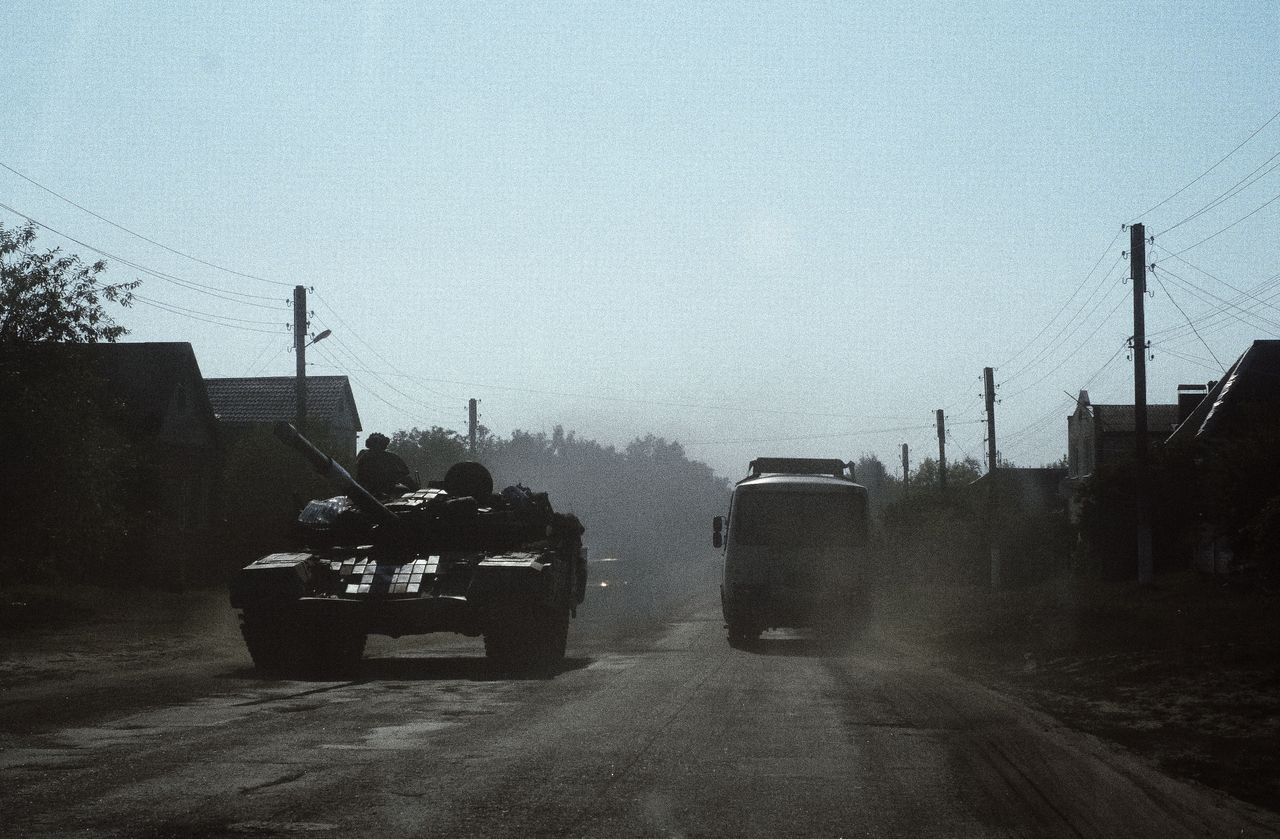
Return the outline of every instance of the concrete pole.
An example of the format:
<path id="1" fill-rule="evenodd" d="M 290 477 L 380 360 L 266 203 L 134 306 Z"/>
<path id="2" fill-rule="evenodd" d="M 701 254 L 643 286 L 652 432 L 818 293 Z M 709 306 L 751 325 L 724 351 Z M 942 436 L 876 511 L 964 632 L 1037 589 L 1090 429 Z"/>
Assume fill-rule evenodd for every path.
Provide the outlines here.
<path id="1" fill-rule="evenodd" d="M 1146 359 L 1147 345 L 1145 335 L 1146 253 L 1145 225 L 1138 223 L 1130 227 L 1130 254 L 1133 285 L 1133 306 L 1134 414 L 1136 513 L 1135 520 L 1138 581 L 1140 585 L 1150 585 L 1153 579 L 1152 539 L 1150 525 L 1150 481 L 1148 455 L 1148 430 L 1146 376 Z"/>
<path id="2" fill-rule="evenodd" d="M 305 358 L 307 318 L 306 313 L 306 291 L 305 286 L 299 285 L 294 287 L 293 298 L 293 328 L 296 366 L 295 387 L 296 395 L 295 426 L 299 433 L 305 434 L 307 409 L 306 364 Z"/>
<path id="3" fill-rule="evenodd" d="M 939 490 L 946 492 L 947 474 L 945 448 L 945 421 L 943 409 L 936 409 L 936 417 L 937 431 L 939 450 Z"/>

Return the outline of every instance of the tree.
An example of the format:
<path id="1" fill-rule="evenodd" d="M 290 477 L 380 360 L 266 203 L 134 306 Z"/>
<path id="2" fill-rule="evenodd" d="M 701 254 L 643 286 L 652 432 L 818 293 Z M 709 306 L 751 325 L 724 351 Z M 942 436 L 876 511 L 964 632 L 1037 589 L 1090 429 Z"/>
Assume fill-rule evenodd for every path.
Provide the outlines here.
<path id="1" fill-rule="evenodd" d="M 981 466 L 974 457 L 965 457 L 964 459 L 951 461 L 947 465 L 947 481 L 949 487 L 960 487 L 973 482 L 981 476 Z M 930 457 L 926 457 L 919 464 L 911 478 L 912 492 L 939 486 L 939 473 L 938 462 Z"/>
<path id="2" fill-rule="evenodd" d="M 76 255 L 62 254 L 60 247 L 40 252 L 33 247 L 36 237 L 35 224 L 8 230 L 0 223 L 0 342 L 64 341 L 69 342 L 113 342 L 129 331 L 114 321 L 104 306 L 104 301 L 129 307 L 139 282 L 101 283 L 99 276 L 107 268 L 104 261 L 86 265 Z"/>
<path id="3" fill-rule="evenodd" d="M 868 489 L 871 511 L 878 516 L 885 507 L 898 499 L 902 493 L 901 481 L 895 476 L 889 473 L 886 467 L 875 454 L 864 453 L 856 463 L 854 471 L 855 480 Z"/>
<path id="4" fill-rule="evenodd" d="M 396 431 L 390 447 L 426 480 L 441 478 L 448 466 L 459 460 L 476 459 L 492 472 L 498 489 L 516 481 L 548 494 L 557 510 L 577 513 L 587 527 L 592 551 L 601 556 L 632 558 L 652 565 L 666 561 L 678 561 L 706 553 L 711 516 L 722 513 L 728 498 L 728 484 L 703 463 L 689 459 L 681 444 L 651 435 L 636 438 L 622 450 L 580 436 L 557 425 L 548 433 L 515 430 L 506 438 L 497 437 L 482 427 L 473 459 L 463 434 L 437 426 L 426 430 Z"/>
<path id="5" fill-rule="evenodd" d="M 472 459 L 468 451 L 468 440 L 463 434 L 438 426 L 425 430 L 415 427 L 411 430 L 400 430 L 392 433 L 390 449 L 404 460 L 409 468 L 424 485 L 428 480 L 441 480 L 448 468 L 457 462 Z M 480 441 L 487 442 L 488 434 L 478 435 Z"/>
<path id="6" fill-rule="evenodd" d="M 5 480 L 0 483 L 0 528 L 7 536 L 0 548 L 0 570 L 6 579 L 45 580 L 74 578 L 97 567 L 101 560 L 122 552 L 126 543 L 140 532 L 132 513 L 137 457 L 119 430 L 116 399 L 82 354 L 60 352 L 67 347 L 41 346 L 47 342 L 80 344 L 115 340 L 128 332 L 107 313 L 104 303 L 130 304 L 137 282 L 108 284 L 99 280 L 106 263 L 84 264 L 77 256 L 35 248 L 36 228 L 31 224 L 14 229 L 0 225 L 0 462 L 6 463 Z"/>

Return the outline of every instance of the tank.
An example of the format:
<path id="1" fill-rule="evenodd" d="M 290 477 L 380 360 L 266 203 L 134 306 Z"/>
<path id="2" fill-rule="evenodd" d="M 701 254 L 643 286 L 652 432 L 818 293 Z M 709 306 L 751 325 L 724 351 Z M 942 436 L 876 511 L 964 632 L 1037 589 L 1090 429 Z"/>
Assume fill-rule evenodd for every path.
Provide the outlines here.
<path id="1" fill-rule="evenodd" d="M 230 603 L 239 612 L 243 637 L 255 666 L 264 672 L 308 678 L 349 677 L 357 672 L 368 634 L 391 636 L 444 632 L 483 637 L 487 657 L 502 669 L 548 670 L 563 662 L 569 625 L 585 595 L 587 572 L 582 523 L 573 515 L 554 512 L 547 496 L 516 484 L 494 494 L 491 474 L 479 463 L 455 464 L 441 481 L 430 481 L 426 488 L 383 501 L 374 497 L 335 461 L 314 447 L 289 423 L 279 423 L 274 433 L 327 477 L 343 495 L 310 502 L 297 519 L 300 550 L 266 555 L 240 570 L 231 584 Z"/>

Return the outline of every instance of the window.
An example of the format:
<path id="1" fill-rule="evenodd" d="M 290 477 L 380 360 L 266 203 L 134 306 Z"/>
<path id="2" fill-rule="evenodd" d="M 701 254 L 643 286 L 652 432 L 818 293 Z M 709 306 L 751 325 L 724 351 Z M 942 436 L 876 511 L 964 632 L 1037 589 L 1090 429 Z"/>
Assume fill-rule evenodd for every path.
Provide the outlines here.
<path id="1" fill-rule="evenodd" d="M 823 493 L 748 491 L 740 494 L 734 505 L 730 537 L 736 544 L 760 546 L 814 546 L 824 544 L 858 544 L 865 541 L 867 529 L 865 499 L 851 492 Z"/>

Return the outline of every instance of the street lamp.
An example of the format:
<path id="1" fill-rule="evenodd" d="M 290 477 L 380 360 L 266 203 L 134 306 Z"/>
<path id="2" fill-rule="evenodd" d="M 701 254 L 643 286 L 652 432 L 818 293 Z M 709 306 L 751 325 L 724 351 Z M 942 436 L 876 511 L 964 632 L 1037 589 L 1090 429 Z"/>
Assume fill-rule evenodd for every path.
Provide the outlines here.
<path id="1" fill-rule="evenodd" d="M 332 334 L 331 329 L 325 329 L 305 343 L 299 342 L 297 349 L 296 382 L 296 426 L 299 434 L 305 434 L 304 426 L 307 412 L 307 398 L 305 348 L 327 338 Z"/>

